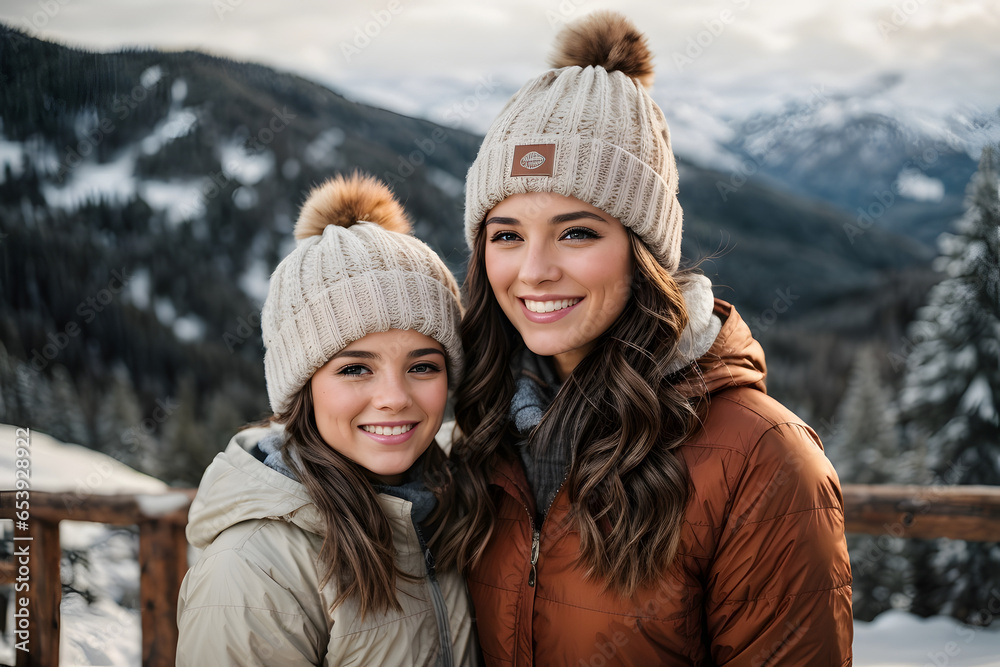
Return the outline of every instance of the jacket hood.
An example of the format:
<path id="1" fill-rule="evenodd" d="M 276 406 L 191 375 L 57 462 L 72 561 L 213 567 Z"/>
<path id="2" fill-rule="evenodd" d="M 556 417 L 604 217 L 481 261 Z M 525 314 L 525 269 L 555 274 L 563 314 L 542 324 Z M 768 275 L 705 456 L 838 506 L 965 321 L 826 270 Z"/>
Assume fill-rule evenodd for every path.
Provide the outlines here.
<path id="1" fill-rule="evenodd" d="M 240 522 L 257 519 L 276 519 L 288 521 L 311 533 L 320 534 L 324 532 L 322 517 L 310 498 L 304 485 L 266 466 L 249 452 L 262 438 L 284 430 L 280 425 L 243 430 L 234 436 L 224 452 L 217 455 L 205 472 L 189 512 L 189 522 L 186 529 L 188 541 L 197 548 L 205 548 L 224 530 Z"/>
<path id="2" fill-rule="evenodd" d="M 707 353 L 697 360 L 700 376 L 690 378 L 685 393 L 690 396 L 708 395 L 733 387 L 752 387 L 765 393 L 766 364 L 763 349 L 753 336 L 748 326 L 732 305 L 719 299 L 715 299 L 713 314 L 722 321 L 721 330 Z"/>

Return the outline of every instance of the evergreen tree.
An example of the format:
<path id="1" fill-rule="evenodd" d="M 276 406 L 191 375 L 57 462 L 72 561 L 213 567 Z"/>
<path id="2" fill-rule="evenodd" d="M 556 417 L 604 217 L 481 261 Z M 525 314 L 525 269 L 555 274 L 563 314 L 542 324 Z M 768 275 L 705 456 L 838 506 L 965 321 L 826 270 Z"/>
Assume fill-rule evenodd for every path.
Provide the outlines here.
<path id="1" fill-rule="evenodd" d="M 873 347 L 864 347 L 856 355 L 846 390 L 834 419 L 836 430 L 828 441 L 827 451 L 838 472 L 842 483 L 879 484 L 906 482 L 900 471 L 901 450 L 897 433 L 897 416 L 891 391 L 884 385 L 879 372 L 879 358 Z M 906 559 L 902 556 L 904 548 L 903 540 L 885 533 L 880 535 L 849 535 L 848 540 L 853 578 L 852 606 L 856 618 L 867 622 L 894 606 L 893 598 L 902 592 L 908 575 Z"/>
<path id="2" fill-rule="evenodd" d="M 995 148 L 987 146 L 968 190 L 967 213 L 957 222 L 957 233 L 941 235 L 939 265 L 947 277 L 933 288 L 910 331 L 913 339 L 901 396 L 901 407 L 913 436 L 927 439 L 927 469 L 937 483 L 999 485 L 1000 481 L 1000 197 L 998 191 L 1000 156 Z M 987 606 L 991 590 L 1000 587 L 1000 546 L 996 543 L 960 543 L 938 540 L 933 553 L 916 554 L 914 568 L 919 577 L 915 584 L 914 610 L 924 615 L 943 612 L 970 623 L 981 621 L 979 611 Z"/>
<path id="3" fill-rule="evenodd" d="M 18 360 L 9 356 L 6 347 L 0 341 L 0 423 L 4 423 L 16 425 L 22 422 L 20 406 L 18 400 L 17 385 L 18 387 L 17 370 Z"/>
<path id="4" fill-rule="evenodd" d="M 55 421 L 49 431 L 50 435 L 64 442 L 79 444 L 89 448 L 91 444 L 90 428 L 73 380 L 65 366 L 58 364 L 52 368 L 52 393 L 59 419 Z"/>
<path id="5" fill-rule="evenodd" d="M 199 423 L 197 414 L 198 394 L 194 379 L 191 375 L 186 375 L 180 380 L 176 407 L 164 430 L 164 466 L 161 477 L 165 482 L 185 486 L 197 486 L 204 468 L 200 464 L 199 449 L 203 446 L 206 435 L 204 425 Z"/>
<path id="6" fill-rule="evenodd" d="M 96 429 L 98 435 L 97 442 L 97 449 L 112 456 L 124 464 L 149 474 L 155 474 L 156 442 L 153 438 L 151 425 L 143 420 L 143 414 L 127 368 L 123 365 L 117 365 L 112 374 L 111 385 L 99 402 Z"/>
<path id="7" fill-rule="evenodd" d="M 883 385 L 879 370 L 879 359 L 872 347 L 864 347 L 856 355 L 846 390 L 834 419 L 836 430 L 829 442 L 828 453 L 843 483 L 873 484 L 890 483 L 898 480 L 897 468 L 900 451 L 897 429 L 897 417 L 891 391 Z"/>

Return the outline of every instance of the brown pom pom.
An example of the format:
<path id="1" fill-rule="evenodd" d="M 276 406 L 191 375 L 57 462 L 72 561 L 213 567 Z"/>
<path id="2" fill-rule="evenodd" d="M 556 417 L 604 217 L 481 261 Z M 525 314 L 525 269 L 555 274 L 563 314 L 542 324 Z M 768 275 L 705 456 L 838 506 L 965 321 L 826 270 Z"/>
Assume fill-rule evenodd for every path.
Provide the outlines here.
<path id="1" fill-rule="evenodd" d="M 396 201 L 388 187 L 376 178 L 355 172 L 349 176 L 338 175 L 312 190 L 302 208 L 294 230 L 295 239 L 300 239 L 322 234 L 327 225 L 349 227 L 359 221 L 375 222 L 391 232 L 410 233 L 411 226 L 403 207 Z"/>
<path id="2" fill-rule="evenodd" d="M 630 20 L 617 12 L 606 10 L 595 12 L 565 27 L 556 37 L 556 51 L 549 63 L 554 69 L 569 66 L 600 66 L 609 71 L 619 71 L 636 80 L 647 89 L 651 86 L 654 78 L 653 59 L 645 37 Z"/>

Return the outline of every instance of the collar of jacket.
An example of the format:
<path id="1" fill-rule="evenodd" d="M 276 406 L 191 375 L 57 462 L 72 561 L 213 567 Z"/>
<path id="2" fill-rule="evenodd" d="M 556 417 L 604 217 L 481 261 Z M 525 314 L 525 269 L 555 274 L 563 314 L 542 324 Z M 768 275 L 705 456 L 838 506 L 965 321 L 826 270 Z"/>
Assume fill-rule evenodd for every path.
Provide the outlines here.
<path id="1" fill-rule="evenodd" d="M 763 349 L 754 338 L 748 326 L 732 305 L 720 299 L 715 299 L 713 313 L 722 320 L 721 330 L 709 350 L 697 360 L 698 373 L 689 373 L 679 387 L 683 394 L 689 398 L 706 397 L 732 387 L 750 387 L 766 393 L 766 364 Z"/>

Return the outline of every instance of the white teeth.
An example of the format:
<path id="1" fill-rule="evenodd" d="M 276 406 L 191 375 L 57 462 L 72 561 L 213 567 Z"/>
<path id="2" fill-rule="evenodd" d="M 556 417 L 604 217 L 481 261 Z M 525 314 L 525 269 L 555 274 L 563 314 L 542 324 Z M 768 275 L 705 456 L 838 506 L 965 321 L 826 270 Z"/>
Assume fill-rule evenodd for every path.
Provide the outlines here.
<path id="1" fill-rule="evenodd" d="M 409 431 L 413 428 L 414 424 L 408 424 L 406 425 L 399 425 L 391 427 L 387 427 L 371 425 L 363 425 L 362 428 L 367 432 L 379 435 L 400 435 Z"/>
<path id="2" fill-rule="evenodd" d="M 545 313 L 557 311 L 574 305 L 582 299 L 577 298 L 552 301 L 534 301 L 525 299 L 524 302 L 529 311 L 537 313 Z"/>

